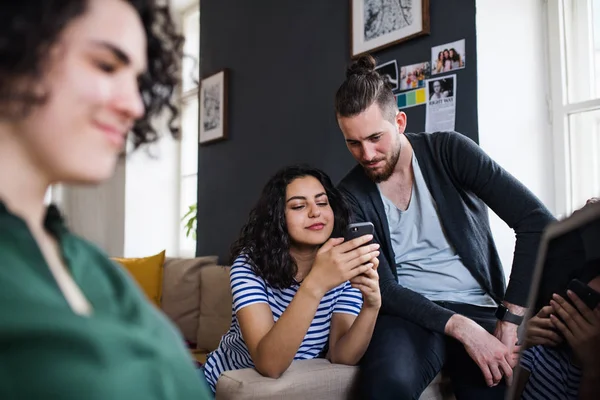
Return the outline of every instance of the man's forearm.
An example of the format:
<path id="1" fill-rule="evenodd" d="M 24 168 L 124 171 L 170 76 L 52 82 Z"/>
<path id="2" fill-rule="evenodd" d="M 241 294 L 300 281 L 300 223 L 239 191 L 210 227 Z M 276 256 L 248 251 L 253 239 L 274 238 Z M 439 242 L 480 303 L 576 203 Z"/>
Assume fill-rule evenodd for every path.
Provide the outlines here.
<path id="1" fill-rule="evenodd" d="M 452 337 L 462 343 L 464 343 L 464 340 L 471 330 L 470 327 L 474 322 L 468 318 L 462 315 L 458 314 L 453 314 L 450 318 L 446 324 L 444 331 L 445 335 Z"/>

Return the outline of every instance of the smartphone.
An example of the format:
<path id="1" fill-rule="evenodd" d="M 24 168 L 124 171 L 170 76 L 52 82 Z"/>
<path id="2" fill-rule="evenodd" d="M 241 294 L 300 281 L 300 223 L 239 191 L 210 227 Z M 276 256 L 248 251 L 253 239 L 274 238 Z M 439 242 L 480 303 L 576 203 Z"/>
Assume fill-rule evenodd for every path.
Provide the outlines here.
<path id="1" fill-rule="evenodd" d="M 600 302 L 600 293 L 593 289 L 589 286 L 581 281 L 577 279 L 573 279 L 566 288 L 575 293 L 586 305 L 586 306 L 592 310 L 596 308 Z M 574 306 L 575 306 L 570 298 L 565 294 L 565 299 Z"/>
<path id="2" fill-rule="evenodd" d="M 357 223 L 349 224 L 344 235 L 344 241 L 346 242 L 365 235 L 369 234 L 374 235 L 374 225 L 370 222 L 363 222 Z"/>

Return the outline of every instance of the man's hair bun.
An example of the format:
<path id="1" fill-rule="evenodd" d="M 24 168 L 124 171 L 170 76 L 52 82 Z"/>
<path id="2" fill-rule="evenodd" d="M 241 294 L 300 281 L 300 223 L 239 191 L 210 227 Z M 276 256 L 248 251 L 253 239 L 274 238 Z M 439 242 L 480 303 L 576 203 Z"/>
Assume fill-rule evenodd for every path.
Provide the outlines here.
<path id="1" fill-rule="evenodd" d="M 369 55 L 364 55 L 359 58 L 352 64 L 348 68 L 346 72 L 346 77 L 349 78 L 353 75 L 370 75 L 375 71 L 376 63 L 375 59 Z"/>

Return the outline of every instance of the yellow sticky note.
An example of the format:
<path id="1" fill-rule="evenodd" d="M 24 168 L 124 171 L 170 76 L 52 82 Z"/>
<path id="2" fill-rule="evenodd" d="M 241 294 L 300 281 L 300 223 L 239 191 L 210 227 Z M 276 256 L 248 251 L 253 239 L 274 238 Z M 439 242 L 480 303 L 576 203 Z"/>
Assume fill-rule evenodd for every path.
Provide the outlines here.
<path id="1" fill-rule="evenodd" d="M 426 102 L 426 95 L 424 87 L 423 89 L 416 90 L 416 104 L 422 104 Z"/>

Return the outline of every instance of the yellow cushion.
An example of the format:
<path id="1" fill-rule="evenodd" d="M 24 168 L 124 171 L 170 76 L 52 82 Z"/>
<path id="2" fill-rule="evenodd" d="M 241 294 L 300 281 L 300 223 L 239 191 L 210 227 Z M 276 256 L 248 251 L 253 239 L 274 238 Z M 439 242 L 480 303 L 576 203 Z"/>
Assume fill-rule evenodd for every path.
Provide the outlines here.
<path id="1" fill-rule="evenodd" d="M 161 253 L 147 257 L 137 258 L 113 258 L 113 260 L 124 266 L 127 271 L 132 275 L 148 298 L 152 302 L 160 308 L 162 292 L 163 268 L 165 257 L 165 249 Z"/>

